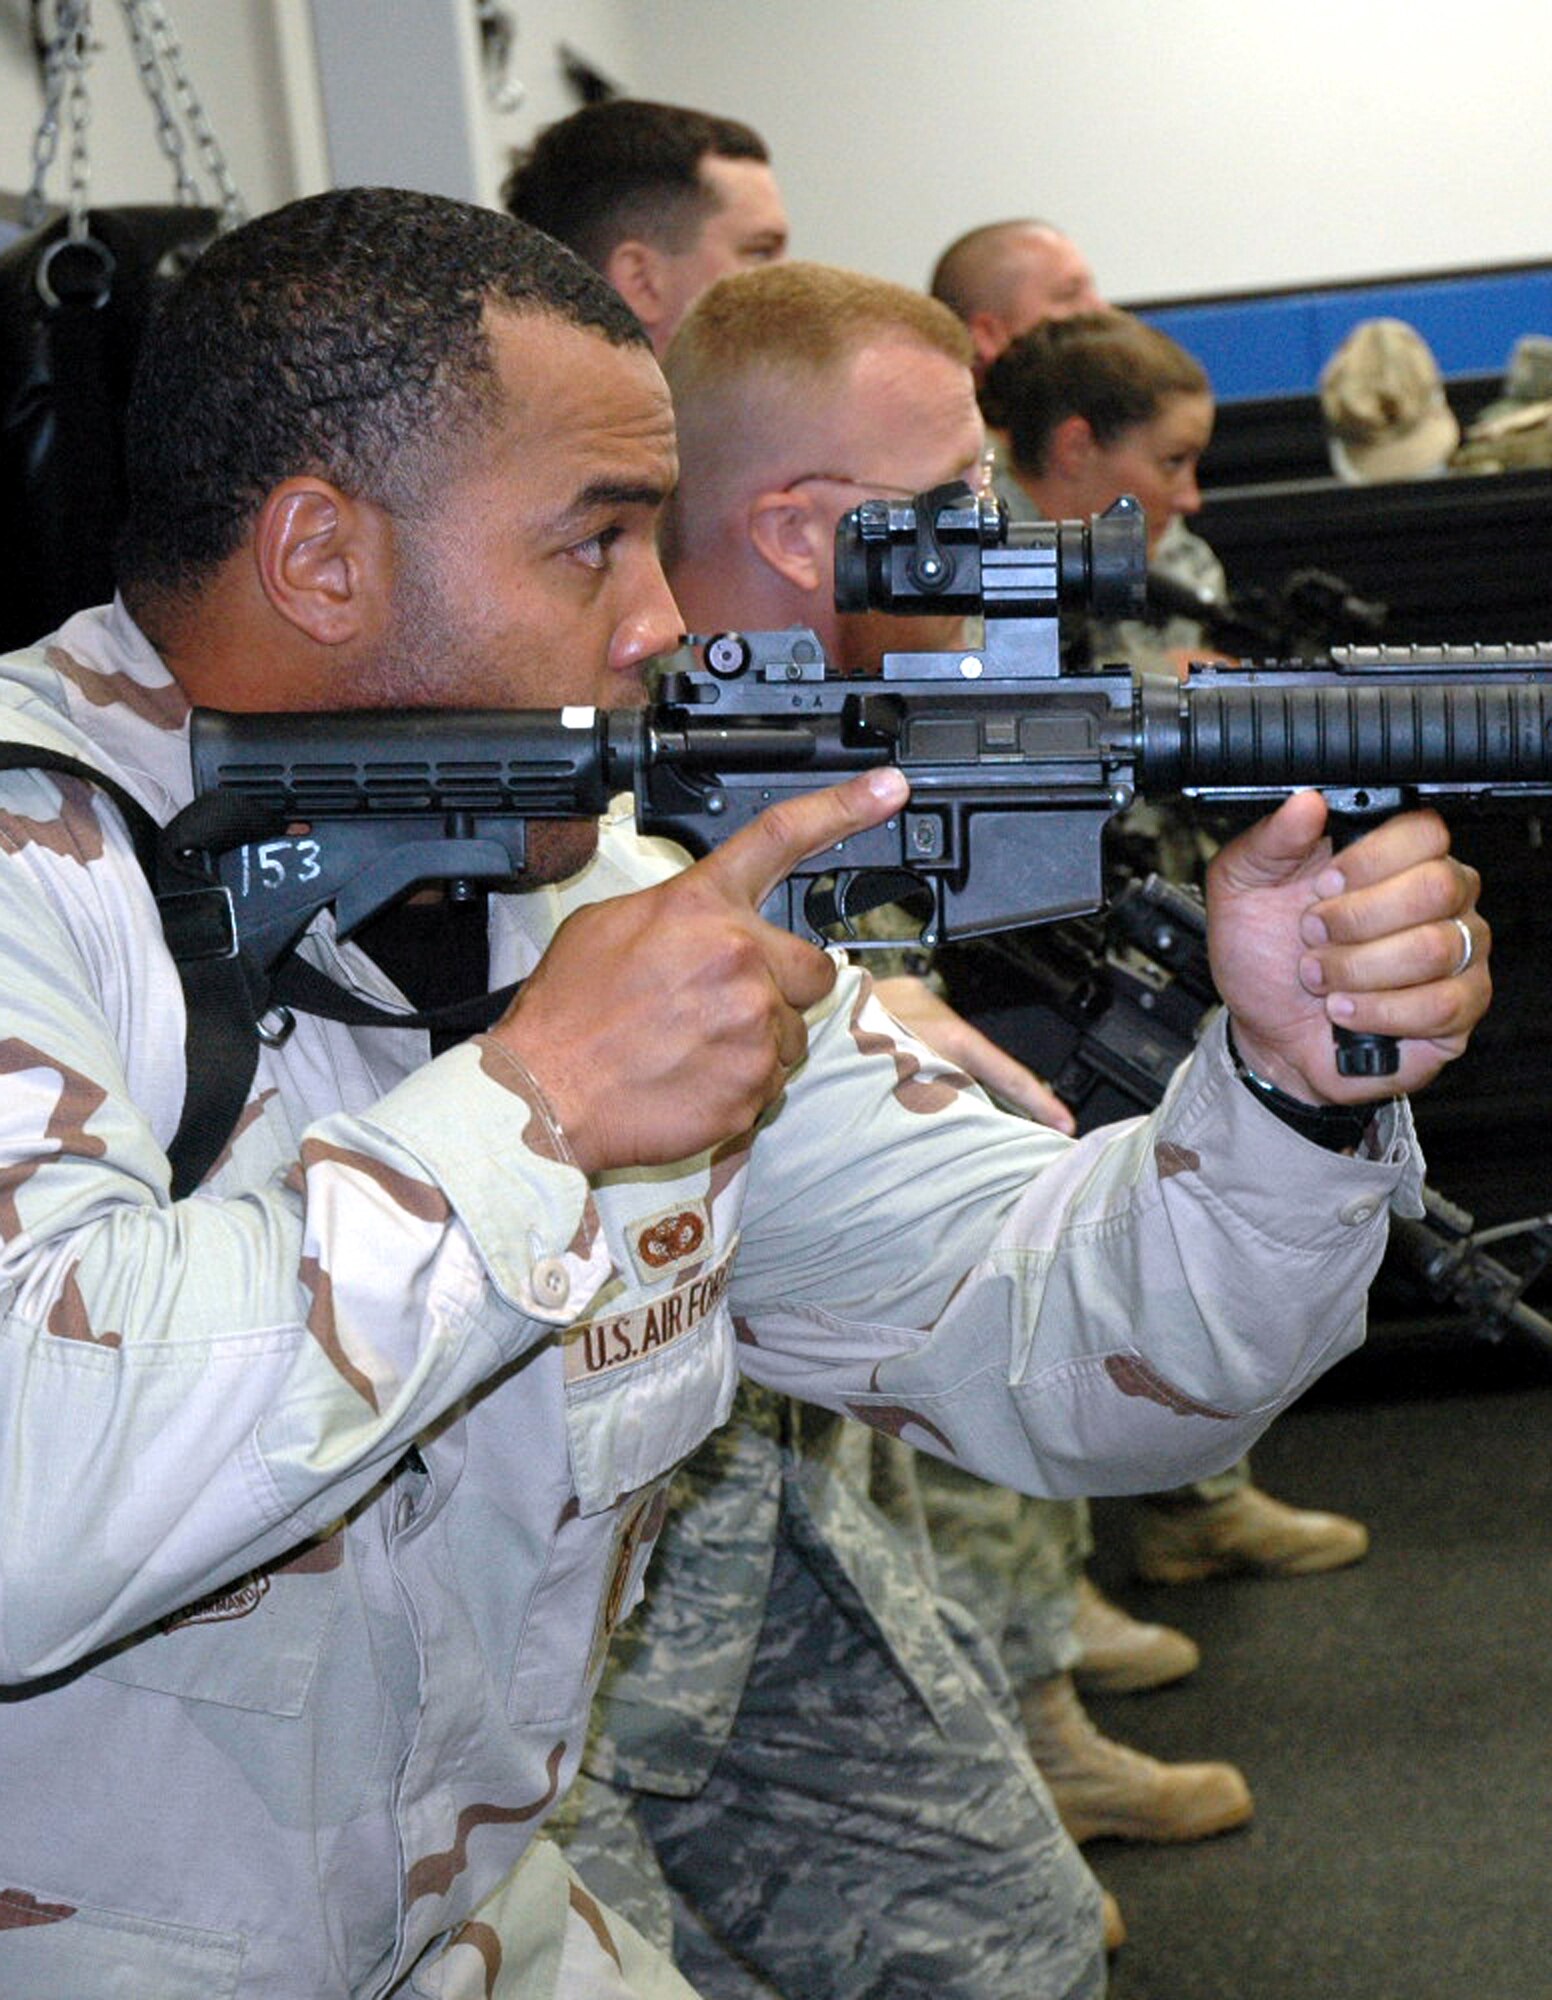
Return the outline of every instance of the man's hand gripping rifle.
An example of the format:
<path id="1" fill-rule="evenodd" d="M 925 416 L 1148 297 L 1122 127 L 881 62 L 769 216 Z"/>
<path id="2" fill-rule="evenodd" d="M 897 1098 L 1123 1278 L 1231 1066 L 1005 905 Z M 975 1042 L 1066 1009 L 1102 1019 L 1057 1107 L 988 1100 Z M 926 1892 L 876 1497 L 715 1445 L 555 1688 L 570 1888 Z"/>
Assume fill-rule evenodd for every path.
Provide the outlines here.
<path id="1" fill-rule="evenodd" d="M 999 504 L 954 485 L 902 502 L 867 500 L 837 529 L 837 603 L 844 609 L 981 617 L 985 638 L 950 651 L 888 654 L 877 677 L 835 673 L 811 631 L 730 634 L 692 643 L 697 665 L 667 674 L 646 711 L 304 713 L 280 716 L 195 714 L 191 734 L 198 801 L 170 831 L 169 846 L 190 885 L 216 878 L 228 893 L 251 990 L 262 1005 L 272 972 L 319 909 L 332 903 L 342 936 L 418 884 L 442 880 L 457 895 L 520 878 L 528 820 L 597 815 L 621 790 L 634 792 L 639 826 L 702 854 L 775 801 L 875 765 L 898 764 L 912 783 L 906 810 L 803 864 L 772 894 L 763 914 L 806 936 L 852 942 L 856 917 L 884 902 L 906 905 L 927 945 L 1092 911 L 1104 903 L 1103 830 L 1136 796 L 1247 805 L 1318 787 L 1339 813 L 1378 815 L 1412 802 L 1531 800 L 1552 792 L 1552 657 L 1530 648 L 1358 649 L 1320 663 L 1194 668 L 1186 680 L 1136 679 L 1124 664 L 1064 672 L 1059 644 L 1062 615 L 1130 616 L 1142 606 L 1146 548 L 1141 510 L 1128 499 L 1087 523 L 1036 524 L 1011 536 Z M 1387 1045 L 1370 1037 L 1340 1059 L 1352 1074 L 1388 1074 Z"/>
<path id="2" fill-rule="evenodd" d="M 1121 867 L 1109 872 L 1109 903 L 1102 916 L 998 936 L 943 955 L 939 967 L 951 1000 L 1019 1059 L 1037 1067 L 1076 1116 L 1078 1130 L 1156 1107 L 1217 1003 L 1208 956 L 1206 908 L 1197 888 Z M 1492 1341 L 1517 1331 L 1552 1353 L 1552 1321 L 1529 1300 L 1552 1266 L 1552 1218 L 1544 1215 L 1479 1230 L 1472 1215 L 1431 1185 L 1423 1186 L 1420 1217 L 1391 1216 L 1388 1256 L 1392 1267 L 1420 1280 L 1432 1296 L 1461 1309 L 1468 1323 Z"/>

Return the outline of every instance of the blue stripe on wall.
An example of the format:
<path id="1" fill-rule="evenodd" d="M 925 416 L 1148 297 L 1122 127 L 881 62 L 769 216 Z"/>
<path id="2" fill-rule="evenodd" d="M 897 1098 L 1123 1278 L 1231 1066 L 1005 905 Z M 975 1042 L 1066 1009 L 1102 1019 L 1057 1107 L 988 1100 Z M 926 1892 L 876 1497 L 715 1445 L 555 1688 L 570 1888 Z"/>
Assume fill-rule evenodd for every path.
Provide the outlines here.
<path id="1" fill-rule="evenodd" d="M 1203 305 L 1147 307 L 1139 315 L 1164 330 L 1202 362 L 1220 399 L 1314 392 L 1325 361 L 1355 323 L 1383 315 L 1409 321 L 1429 342 L 1446 376 L 1501 373 L 1516 339 L 1526 331 L 1552 333 L 1552 267 L 1532 271 L 1387 283 Z"/>

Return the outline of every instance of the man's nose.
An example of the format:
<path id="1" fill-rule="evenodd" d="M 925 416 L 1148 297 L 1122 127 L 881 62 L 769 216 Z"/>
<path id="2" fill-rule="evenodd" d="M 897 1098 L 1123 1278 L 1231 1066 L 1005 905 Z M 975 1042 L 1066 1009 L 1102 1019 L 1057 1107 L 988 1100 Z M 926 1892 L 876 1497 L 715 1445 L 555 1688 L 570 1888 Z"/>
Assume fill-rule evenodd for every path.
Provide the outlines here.
<path id="1" fill-rule="evenodd" d="M 635 667 L 650 659 L 674 651 L 684 631 L 683 619 L 664 576 L 659 568 L 636 602 L 616 628 L 610 645 L 609 665 L 622 670 Z"/>

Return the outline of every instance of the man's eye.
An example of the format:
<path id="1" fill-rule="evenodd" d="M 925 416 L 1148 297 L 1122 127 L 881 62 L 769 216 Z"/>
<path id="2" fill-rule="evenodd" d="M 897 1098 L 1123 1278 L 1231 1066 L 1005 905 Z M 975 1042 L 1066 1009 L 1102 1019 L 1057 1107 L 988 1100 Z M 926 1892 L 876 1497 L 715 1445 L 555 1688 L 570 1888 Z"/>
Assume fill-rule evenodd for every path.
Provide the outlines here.
<path id="1" fill-rule="evenodd" d="M 609 553 L 618 540 L 622 531 L 618 526 L 612 526 L 569 546 L 567 553 L 585 567 L 600 570 L 606 567 Z"/>

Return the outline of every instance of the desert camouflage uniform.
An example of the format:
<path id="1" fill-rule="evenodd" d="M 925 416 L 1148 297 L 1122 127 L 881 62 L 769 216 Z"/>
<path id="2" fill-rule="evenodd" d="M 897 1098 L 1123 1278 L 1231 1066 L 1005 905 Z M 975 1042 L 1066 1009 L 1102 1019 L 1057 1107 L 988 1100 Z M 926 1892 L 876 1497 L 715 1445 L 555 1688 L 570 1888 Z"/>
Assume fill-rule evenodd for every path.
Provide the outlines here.
<path id="1" fill-rule="evenodd" d="M 1177 653 L 1203 647 L 1203 629 L 1195 622 L 1176 618 L 1159 628 L 1127 621 L 1111 628 L 1096 624 L 1090 648 L 1095 659 L 1108 657 L 1107 629 L 1114 629 L 1134 670 L 1174 672 Z M 1178 582 L 1222 600 L 1229 596 L 1226 574 L 1213 549 L 1178 516 L 1172 517 L 1150 559 L 1151 566 Z M 1170 879 L 1200 885 L 1214 843 L 1186 816 L 1152 808 L 1151 821 L 1160 871 Z M 1225 1498 L 1251 1482 L 1250 1462 L 1243 1458 L 1224 1471 L 1162 1495 L 1144 1496 L 1144 1505 L 1189 1505 Z M 1135 806 L 1128 823 L 1140 828 L 1148 808 Z M 1086 1548 L 1071 1571 L 1073 1585 L 1087 1553 Z"/>
<path id="2" fill-rule="evenodd" d="M 556 2000 L 683 1993 L 678 1977 L 581 1889 L 535 1832 L 572 1777 L 609 1636 L 636 1598 L 671 1473 L 728 1414 L 738 1368 L 777 1392 L 816 1399 L 1033 1490 L 1128 1489 L 1227 1462 L 1314 1373 L 1356 1342 L 1391 1198 L 1415 1203 L 1422 1170 L 1404 1108 L 1384 1116 L 1382 1159 L 1336 1159 L 1289 1133 L 1235 1081 L 1221 1038 L 1209 1036 L 1155 1117 L 1074 1145 L 998 1113 L 893 1025 L 850 970 L 810 1017 L 810 1054 L 757 1135 L 672 1167 L 584 1178 L 522 1067 L 483 1035 L 428 1061 L 424 1034 L 300 1019 L 284 1045 L 264 1048 L 248 1108 L 199 1193 L 173 1204 L 165 1152 L 183 1101 L 183 997 L 119 814 L 94 787 L 35 771 L 0 778 L 0 1062 L 0 1412 L 7 1453 L 0 1530 L 1 1991 L 37 2000 L 286 2000 L 325 1995 Z M 1 736 L 50 744 L 106 768 L 163 820 L 190 795 L 184 699 L 118 606 L 84 615 L 0 668 Z M 608 824 L 595 862 L 567 885 L 491 904 L 491 976 L 522 977 L 573 906 L 658 879 L 668 863 Z M 375 997 L 397 998 L 379 970 L 319 921 L 308 954 Z"/>
<path id="3" fill-rule="evenodd" d="M 1108 631 L 1113 630 L 1122 646 L 1122 655 L 1139 671 L 1174 672 L 1176 655 L 1203 647 L 1203 629 L 1193 621 L 1175 618 L 1159 628 L 1128 621 L 1111 628 L 1096 624 L 1090 646 L 1095 660 L 1109 657 Z M 1151 566 L 1178 582 L 1222 600 L 1228 598 L 1227 574 L 1212 548 L 1177 515 L 1171 519 L 1152 554 Z M 1171 879 L 1199 884 L 1213 845 L 1192 821 L 1155 809 L 1152 817 L 1160 871 Z M 1192 1505 L 1225 1498 L 1250 1483 L 1250 1463 L 1243 1458 L 1224 1471 L 1164 1495 L 1146 1496 L 1145 1504 Z M 1074 1584 L 1086 1550 L 1070 1573 Z M 1133 808 L 1137 825 L 1146 808 Z"/>

